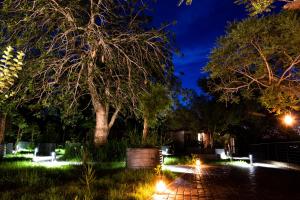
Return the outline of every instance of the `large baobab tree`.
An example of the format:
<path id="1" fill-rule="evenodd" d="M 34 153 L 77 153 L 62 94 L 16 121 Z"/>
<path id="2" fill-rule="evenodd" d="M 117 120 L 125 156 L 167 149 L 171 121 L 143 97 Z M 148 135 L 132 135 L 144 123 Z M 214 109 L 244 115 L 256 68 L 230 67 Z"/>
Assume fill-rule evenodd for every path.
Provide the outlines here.
<path id="1" fill-rule="evenodd" d="M 1 18 L 7 23 L 8 32 L 12 35 L 6 39 L 10 41 L 18 41 L 19 45 L 24 47 L 32 56 L 28 58 L 28 63 L 32 63 L 29 70 L 32 78 L 30 90 L 34 91 L 34 98 L 39 99 L 43 102 L 52 99 L 54 103 L 53 97 L 58 97 L 68 103 L 70 108 L 76 105 L 79 99 L 84 95 L 89 95 L 95 114 L 96 120 L 94 136 L 94 142 L 97 147 L 106 143 L 109 131 L 123 106 L 135 106 L 138 91 L 143 90 L 149 82 L 149 78 L 154 74 L 162 77 L 168 67 L 170 52 L 167 34 L 161 29 L 149 27 L 148 19 L 145 15 L 145 6 L 142 1 L 108 0 L 68 0 L 14 0 L 4 2 Z"/>

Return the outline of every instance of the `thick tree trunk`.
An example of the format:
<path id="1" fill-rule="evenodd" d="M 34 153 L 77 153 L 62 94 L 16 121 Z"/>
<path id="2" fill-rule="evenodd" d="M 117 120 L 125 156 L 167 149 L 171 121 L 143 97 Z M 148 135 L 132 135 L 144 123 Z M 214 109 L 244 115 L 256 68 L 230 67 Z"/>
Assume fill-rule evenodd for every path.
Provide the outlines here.
<path id="1" fill-rule="evenodd" d="M 6 114 L 4 113 L 0 113 L 0 143 L 1 145 L 4 141 L 5 130 L 6 120 Z"/>
<path id="2" fill-rule="evenodd" d="M 90 93 L 93 106 L 96 116 L 96 122 L 94 134 L 94 145 L 97 147 L 101 146 L 107 143 L 107 140 L 109 132 L 116 119 L 120 110 L 119 106 L 116 110 L 109 121 L 109 104 L 108 104 L 101 102 L 101 100 L 95 85 L 93 75 L 94 77 L 94 65 L 95 64 L 91 63 L 88 66 L 88 77 L 87 81 L 88 87 Z"/>
<path id="3" fill-rule="evenodd" d="M 100 97 L 94 82 L 94 72 L 95 64 L 94 62 L 90 62 L 87 67 L 88 67 L 88 74 L 87 83 L 92 102 L 93 107 L 96 115 L 96 123 L 94 133 L 94 145 L 97 147 L 101 146 L 107 143 L 107 139 L 109 131 L 108 118 L 109 106 L 104 105 L 100 100 Z M 92 57 L 95 58 L 96 54 L 96 50 L 92 52 Z"/>
<path id="4" fill-rule="evenodd" d="M 107 143 L 107 139 L 109 131 L 108 118 L 108 114 L 106 108 L 102 106 L 101 106 L 96 109 L 95 108 L 96 118 L 96 123 L 94 135 L 94 143 L 96 147 L 102 146 L 103 145 Z"/>
<path id="5" fill-rule="evenodd" d="M 149 131 L 149 127 L 148 118 L 146 117 L 144 117 L 143 133 L 142 140 L 143 144 L 145 142 Z"/>
<path id="6" fill-rule="evenodd" d="M 214 144 L 213 138 L 213 134 L 215 133 L 210 133 L 210 148 L 213 149 L 213 145 L 214 147 L 213 143 Z"/>

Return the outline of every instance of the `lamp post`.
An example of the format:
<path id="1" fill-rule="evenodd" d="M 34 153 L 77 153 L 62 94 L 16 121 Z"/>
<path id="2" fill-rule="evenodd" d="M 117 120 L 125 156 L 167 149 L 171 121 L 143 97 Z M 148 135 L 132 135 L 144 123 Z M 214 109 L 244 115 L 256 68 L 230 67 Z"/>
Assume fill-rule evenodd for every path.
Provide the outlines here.
<path id="1" fill-rule="evenodd" d="M 291 114 L 287 114 L 285 115 L 284 115 L 282 119 L 283 123 L 287 126 L 291 126 L 295 123 L 295 119 Z"/>

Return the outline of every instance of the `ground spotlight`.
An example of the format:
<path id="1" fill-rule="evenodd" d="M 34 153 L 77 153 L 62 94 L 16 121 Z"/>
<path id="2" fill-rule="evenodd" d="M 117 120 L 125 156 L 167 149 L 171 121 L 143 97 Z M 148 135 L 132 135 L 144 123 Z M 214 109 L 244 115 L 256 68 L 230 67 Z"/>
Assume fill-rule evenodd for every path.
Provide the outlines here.
<path id="1" fill-rule="evenodd" d="M 201 163 L 200 159 L 196 159 L 196 164 L 195 162 L 196 166 L 195 167 L 197 172 L 199 173 L 201 168 Z"/>
<path id="2" fill-rule="evenodd" d="M 156 185 L 156 189 L 157 193 L 162 193 L 167 189 L 166 186 L 166 185 L 163 180 L 159 180 Z"/>

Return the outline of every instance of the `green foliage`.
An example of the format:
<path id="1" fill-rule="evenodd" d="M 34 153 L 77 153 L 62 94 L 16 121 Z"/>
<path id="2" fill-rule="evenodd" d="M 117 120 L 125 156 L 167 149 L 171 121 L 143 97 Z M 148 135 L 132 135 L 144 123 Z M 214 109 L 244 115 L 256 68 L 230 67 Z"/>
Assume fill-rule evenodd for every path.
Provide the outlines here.
<path id="1" fill-rule="evenodd" d="M 169 35 L 164 29 L 152 27 L 146 12 L 146 4 L 142 4 L 138 1 L 121 1 L 115 2 L 111 0 L 99 1 L 90 1 L 85 4 L 78 0 L 70 1 L 59 1 L 50 3 L 46 0 L 42 0 L 37 3 L 32 1 L 25 3 L 21 0 L 14 1 L 4 1 L 0 11 L 0 21 L 4 21 L 2 35 L 10 35 L 2 41 L 14 42 L 23 47 L 29 54 L 26 59 L 29 66 L 23 74 L 23 78 L 16 87 L 20 89 L 22 101 L 38 100 L 45 107 L 57 105 L 65 111 L 62 115 L 66 124 L 75 124 L 68 111 L 72 108 L 78 109 L 78 105 L 82 102 L 83 109 L 97 105 L 107 108 L 106 112 L 110 113 L 108 109 L 119 110 L 125 105 L 126 109 L 135 110 L 137 104 L 138 94 L 146 88 L 149 80 L 166 80 L 165 75 L 171 73 L 171 47 L 168 39 Z M 100 21 L 92 16 L 102 16 Z M 108 118 L 107 123 L 112 122 Z M 92 107 L 93 111 L 98 110 Z"/>
<path id="2" fill-rule="evenodd" d="M 83 156 L 83 148 L 81 143 L 72 143 L 68 141 L 67 141 L 65 145 L 65 153 L 63 157 L 64 160 L 70 160 L 77 161 L 81 161 L 81 160 Z"/>
<path id="3" fill-rule="evenodd" d="M 3 93 L 7 91 L 14 83 L 15 78 L 18 78 L 18 73 L 21 69 L 22 71 L 23 64 L 23 60 L 25 55 L 22 51 L 18 51 L 15 56 L 13 50 L 12 46 L 8 46 L 4 52 L 0 61 L 0 93 Z M 9 95 L 5 95 L 6 99 L 7 98 L 14 95 L 14 93 L 10 93 Z"/>
<path id="4" fill-rule="evenodd" d="M 91 153 L 92 151 L 92 159 L 95 161 L 107 162 L 108 161 L 124 161 L 126 157 L 126 149 L 128 145 L 128 143 L 127 139 L 123 139 L 112 139 L 107 142 L 108 143 L 98 148 L 94 148 L 92 145 L 90 148 Z"/>
<path id="5" fill-rule="evenodd" d="M 235 3 L 240 4 L 245 4 L 246 6 L 246 8 L 249 12 L 251 16 L 252 16 L 264 13 L 265 12 L 270 12 L 275 6 L 273 5 L 277 2 L 283 2 L 286 4 L 282 7 L 286 10 L 299 10 L 300 8 L 300 1 L 298 0 L 236 0 Z"/>
<path id="6" fill-rule="evenodd" d="M 111 177 L 106 177 L 105 182 L 102 182 L 103 185 L 108 185 L 109 189 L 108 199 L 112 200 L 135 199 L 139 200 L 150 199 L 154 193 L 155 191 L 155 175 L 153 171 L 154 170 L 127 170 L 127 171 L 120 173 L 118 173 Z"/>
<path id="7" fill-rule="evenodd" d="M 191 163 L 191 157 L 189 156 L 167 156 L 169 157 L 165 157 L 164 160 L 164 164 L 167 165 L 183 165 Z"/>
<path id="8" fill-rule="evenodd" d="M 177 178 L 178 175 L 173 172 L 169 170 L 163 170 L 163 176 L 170 180 L 175 180 L 173 179 Z"/>
<path id="9" fill-rule="evenodd" d="M 166 115 L 166 112 L 171 105 L 171 100 L 169 96 L 169 91 L 163 86 L 159 84 L 151 84 L 148 92 L 144 92 L 141 96 L 140 101 L 140 108 L 143 114 L 143 117 L 147 119 L 149 123 L 150 127 L 154 127 L 156 123 L 158 118 L 158 115 L 162 116 Z"/>
<path id="10" fill-rule="evenodd" d="M 18 200 L 21 199 L 31 200 L 36 199 L 50 199 L 56 200 L 75 199 L 91 199 L 87 190 L 87 181 L 90 189 L 90 193 L 94 199 L 100 199 L 107 200 L 118 199 L 122 200 L 139 199 L 143 200 L 151 198 L 154 192 L 155 186 L 155 174 L 153 170 L 125 170 L 123 164 L 122 167 L 115 168 L 115 163 L 103 166 L 102 163 L 94 165 L 92 168 L 82 168 L 82 166 L 63 166 L 52 168 L 47 168 L 43 166 L 46 163 L 33 163 L 29 161 L 16 162 L 11 160 L 5 160 L 0 163 L 0 188 L 1 198 L 14 199 Z M 83 182 L 79 177 L 83 171 Z M 6 189 L 10 186 L 10 190 Z"/>
<path id="11" fill-rule="evenodd" d="M 83 169 L 82 176 L 80 180 L 83 185 L 85 186 L 85 192 L 84 199 L 87 200 L 91 200 L 93 199 L 93 195 L 91 191 L 94 181 L 95 183 L 96 178 L 95 171 L 92 165 L 88 163 L 85 163 L 83 167 Z"/>
<path id="12" fill-rule="evenodd" d="M 264 12 L 270 12 L 273 7 L 272 4 L 273 4 L 275 0 L 236 0 L 235 3 L 240 4 L 245 4 L 247 9 L 250 13 L 250 15 L 254 16 L 255 15 L 260 14 Z"/>
<path id="13" fill-rule="evenodd" d="M 162 174 L 162 165 L 156 165 L 158 166 L 154 169 L 156 176 L 161 176 Z"/>
<path id="14" fill-rule="evenodd" d="M 260 99 L 260 101 L 264 107 L 268 108 L 267 109 L 277 113 L 277 114 L 281 114 L 285 109 L 277 109 L 280 108 L 290 108 L 294 110 L 299 110 L 299 106 L 300 100 L 297 96 L 291 95 L 290 95 L 288 91 L 280 90 L 280 88 L 276 87 L 270 87 L 263 91 L 263 93 Z"/>
<path id="15" fill-rule="evenodd" d="M 300 61 L 299 53 L 300 39 L 298 34 L 300 30 L 299 15 L 296 13 L 288 12 L 261 18 L 250 18 L 238 23 L 234 23 L 230 25 L 225 36 L 219 38 L 218 43 L 211 53 L 209 62 L 205 69 L 210 75 L 210 80 L 208 84 L 211 92 L 219 95 L 219 99 L 222 101 L 238 103 L 241 98 L 256 99 L 262 103 L 267 108 L 272 111 L 277 111 L 296 108 L 299 101 L 300 93 L 299 73 Z"/>
<path id="16" fill-rule="evenodd" d="M 133 131 L 128 134 L 128 147 L 133 147 L 131 148 L 140 147 L 157 147 L 162 145 L 168 142 L 166 138 L 165 138 L 161 135 L 160 135 L 156 132 L 152 131 L 148 134 L 147 139 L 144 141 L 141 140 L 141 135 L 140 133 L 136 131 Z"/>

